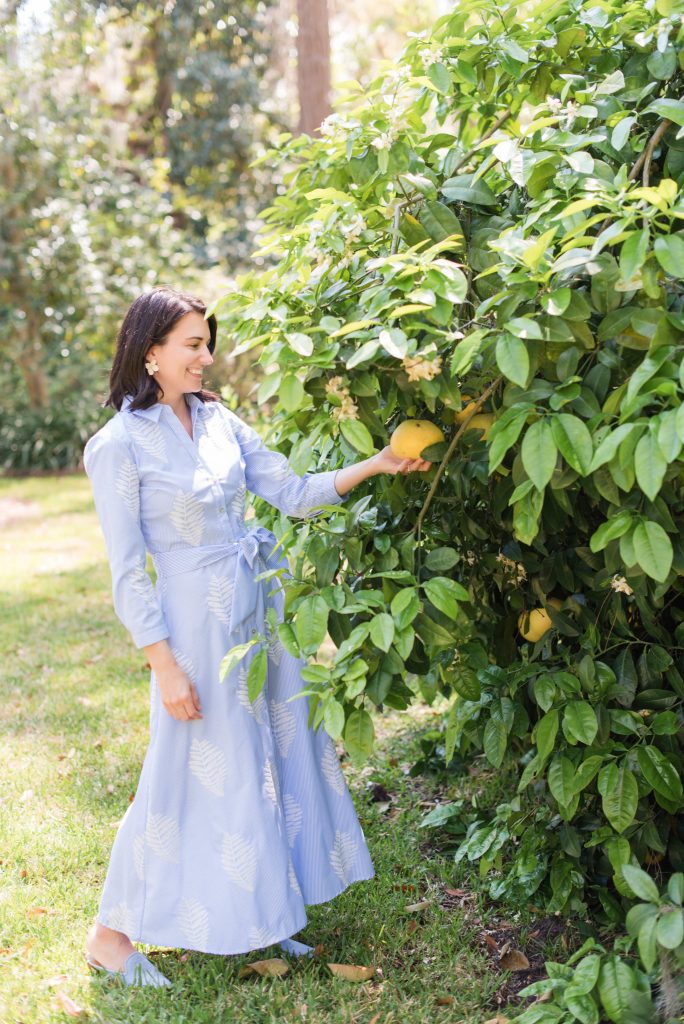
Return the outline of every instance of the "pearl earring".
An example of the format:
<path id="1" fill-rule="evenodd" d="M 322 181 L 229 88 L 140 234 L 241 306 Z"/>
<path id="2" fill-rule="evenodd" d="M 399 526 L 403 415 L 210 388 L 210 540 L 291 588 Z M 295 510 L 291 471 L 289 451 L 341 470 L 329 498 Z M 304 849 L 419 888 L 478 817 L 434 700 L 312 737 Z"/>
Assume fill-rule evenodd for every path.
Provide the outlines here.
<path id="1" fill-rule="evenodd" d="M 145 366 L 149 375 L 153 375 L 154 373 L 159 371 L 159 367 L 156 360 L 154 356 L 152 356 L 145 362 Z"/>

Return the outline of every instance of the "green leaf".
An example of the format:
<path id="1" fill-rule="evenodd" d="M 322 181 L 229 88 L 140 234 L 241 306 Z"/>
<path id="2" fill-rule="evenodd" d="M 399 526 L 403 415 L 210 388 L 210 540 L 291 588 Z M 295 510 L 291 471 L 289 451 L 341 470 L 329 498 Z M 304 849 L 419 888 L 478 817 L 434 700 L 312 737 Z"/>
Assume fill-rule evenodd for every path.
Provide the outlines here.
<path id="1" fill-rule="evenodd" d="M 568 464 L 577 472 L 584 476 L 589 474 L 593 452 L 593 446 L 591 436 L 587 427 L 584 422 L 574 415 L 563 413 L 559 413 L 551 419 L 552 434 L 558 448 Z"/>
<path id="2" fill-rule="evenodd" d="M 492 424 L 489 435 L 489 469 L 490 475 L 500 465 L 507 452 L 518 439 L 524 426 L 531 407 L 524 403 L 517 404 L 509 409 Z"/>
<path id="3" fill-rule="evenodd" d="M 574 781 L 575 769 L 571 760 L 563 755 L 556 755 L 549 766 L 547 777 L 550 793 L 561 807 L 567 807 L 572 801 L 575 796 Z"/>
<path id="4" fill-rule="evenodd" d="M 684 911 L 677 907 L 671 909 L 667 908 L 663 908 L 657 923 L 657 931 L 656 935 L 658 943 L 665 948 L 671 950 L 677 949 L 684 941 Z"/>
<path id="5" fill-rule="evenodd" d="M 622 510 L 597 529 L 590 539 L 590 550 L 595 553 L 604 549 L 611 540 L 616 539 L 624 535 L 631 526 L 634 521 L 630 510 Z"/>
<path id="6" fill-rule="evenodd" d="M 335 658 L 336 665 L 342 662 L 349 656 L 362 646 L 369 634 L 370 630 L 370 626 L 368 622 L 363 622 L 356 626 L 345 640 L 340 645 Z"/>
<path id="7" fill-rule="evenodd" d="M 325 728 L 329 735 L 336 740 L 340 738 L 344 729 L 345 719 L 344 707 L 338 701 L 333 698 L 329 698 L 324 701 L 324 713 L 323 717 Z"/>
<path id="8" fill-rule="evenodd" d="M 372 437 L 368 429 L 360 420 L 342 419 L 340 422 L 340 431 L 348 442 L 358 451 L 362 454 L 368 456 L 374 454 L 375 448 Z"/>
<path id="9" fill-rule="evenodd" d="M 651 521 L 641 521 L 636 527 L 633 534 L 634 553 L 638 563 L 647 575 L 659 582 L 665 581 L 671 569 L 673 558 L 673 550 L 671 541 L 667 534 L 659 524 Z"/>
<path id="10" fill-rule="evenodd" d="M 622 149 L 628 140 L 631 130 L 636 121 L 636 117 L 630 116 L 621 119 L 612 131 L 611 138 L 611 145 L 618 151 Z"/>
<path id="11" fill-rule="evenodd" d="M 622 866 L 622 875 L 627 885 L 633 894 L 639 899 L 649 903 L 658 903 L 660 898 L 657 886 L 652 878 L 643 870 L 633 865 L 627 864 Z"/>
<path id="12" fill-rule="evenodd" d="M 496 359 L 499 369 L 507 378 L 520 387 L 524 389 L 529 374 L 530 364 L 527 349 L 523 341 L 512 334 L 504 333 L 496 341 Z"/>
<path id="13" fill-rule="evenodd" d="M 438 201 L 427 201 L 420 212 L 419 219 L 432 239 L 438 243 L 447 238 L 454 238 L 454 248 L 462 248 L 463 238 L 463 231 L 461 223 L 449 207 Z M 463 301 L 467 288 L 467 282 L 465 277 L 459 269 L 455 267 L 453 269 L 458 272 L 458 282 L 460 286 L 462 278 L 463 293 L 458 301 Z M 449 281 L 450 285 L 456 282 Z"/>
<path id="14" fill-rule="evenodd" d="M 605 464 L 611 461 L 617 452 L 620 445 L 635 429 L 636 424 L 630 423 L 618 426 L 615 430 L 608 433 L 601 441 L 595 451 L 590 466 L 590 472 L 593 472 Z"/>
<path id="15" fill-rule="evenodd" d="M 303 600 L 297 609 L 294 626 L 297 639 L 304 654 L 312 654 L 316 653 L 326 636 L 329 611 L 329 607 L 321 595 L 312 595 Z"/>
<path id="16" fill-rule="evenodd" d="M 344 731 L 344 744 L 354 764 L 360 766 L 372 753 L 374 741 L 374 727 L 371 717 L 364 708 L 353 710 L 348 719 Z"/>
<path id="17" fill-rule="evenodd" d="M 467 666 L 460 663 L 455 665 L 449 676 L 449 681 L 458 694 L 466 700 L 473 701 L 479 701 L 481 693 L 481 686 L 474 671 Z"/>
<path id="18" fill-rule="evenodd" d="M 646 496 L 653 501 L 661 488 L 668 463 L 661 450 L 655 431 L 649 430 L 639 440 L 635 450 L 634 463 L 637 482 Z"/>
<path id="19" fill-rule="evenodd" d="M 622 833 L 632 822 L 636 814 L 638 799 L 638 786 L 635 778 L 630 769 L 623 764 L 619 765 L 612 763 L 603 768 L 599 774 L 598 784 L 602 799 L 603 812 L 615 831 Z"/>
<path id="20" fill-rule="evenodd" d="M 498 204 L 498 199 L 482 179 L 473 182 L 474 174 L 465 174 L 450 178 L 443 183 L 441 191 L 449 201 L 467 203 L 483 206 L 493 206 Z"/>
<path id="21" fill-rule="evenodd" d="M 663 752 L 655 746 L 649 745 L 640 745 L 637 749 L 637 757 L 640 768 L 644 777 L 651 786 L 669 800 L 676 801 L 682 799 L 682 783 L 678 772 Z"/>
<path id="22" fill-rule="evenodd" d="M 299 409 L 303 402 L 305 395 L 304 387 L 299 379 L 293 374 L 288 374 L 283 380 L 279 392 L 279 398 L 281 405 L 289 412 L 293 412 Z"/>
<path id="23" fill-rule="evenodd" d="M 620 270 L 623 280 L 628 281 L 634 276 L 644 263 L 648 249 L 649 237 L 649 232 L 647 228 L 643 228 L 632 233 L 622 246 L 620 256 Z"/>
<path id="24" fill-rule="evenodd" d="M 345 365 L 347 369 L 351 369 L 373 358 L 377 353 L 379 346 L 379 339 L 371 339 L 363 344 L 357 349 L 353 353 L 347 360 Z"/>
<path id="25" fill-rule="evenodd" d="M 223 681 L 233 670 L 246 655 L 251 648 L 260 641 L 257 639 L 253 639 L 245 643 L 235 646 L 229 650 L 223 658 L 220 664 L 219 675 L 220 681 Z"/>
<path id="26" fill-rule="evenodd" d="M 313 340 L 308 336 L 300 332 L 285 333 L 285 338 L 292 350 L 300 355 L 306 357 L 311 355 L 313 351 Z"/>
<path id="27" fill-rule="evenodd" d="M 580 742 L 588 746 L 593 742 L 598 730 L 598 724 L 593 707 L 587 701 L 572 701 L 566 705 L 564 716 L 565 725 L 572 735 Z"/>
<path id="28" fill-rule="evenodd" d="M 596 1002 L 591 995 L 578 992 L 573 979 L 573 983 L 566 988 L 563 995 L 563 1000 L 565 1005 L 576 1020 L 580 1021 L 580 1024 L 599 1024 L 599 1009 Z"/>
<path id="29" fill-rule="evenodd" d="M 435 577 L 423 583 L 423 588 L 430 602 L 439 610 L 453 619 L 458 616 L 458 602 L 463 601 L 470 601 L 470 596 L 463 586 L 455 581 L 445 577 Z"/>
<path id="30" fill-rule="evenodd" d="M 395 595 L 391 602 L 390 609 L 396 626 L 400 631 L 407 627 L 413 620 L 420 610 L 420 600 L 416 588 L 404 588 Z"/>
<path id="31" fill-rule="evenodd" d="M 446 95 L 449 93 L 452 85 L 451 76 L 448 70 L 443 64 L 435 62 L 431 64 L 427 71 L 427 76 L 440 94 Z"/>
<path id="32" fill-rule="evenodd" d="M 254 703 L 258 697 L 262 690 L 267 677 L 268 659 L 268 653 L 266 647 L 261 647 L 256 653 L 252 659 L 247 674 L 247 691 L 250 702 Z"/>
<path id="33" fill-rule="evenodd" d="M 579 793 L 589 785 L 603 764 L 603 757 L 600 755 L 589 755 L 579 766 L 576 772 L 573 785 L 575 793 Z"/>
<path id="34" fill-rule="evenodd" d="M 425 567 L 431 571 L 443 571 L 452 568 L 458 561 L 459 557 L 457 552 L 454 548 L 448 547 L 438 547 L 431 550 L 427 555 L 425 561 Z"/>
<path id="35" fill-rule="evenodd" d="M 681 234 L 665 235 L 657 236 L 654 245 L 654 250 L 657 261 L 665 272 L 676 279 L 684 279 L 684 238 Z"/>
<path id="36" fill-rule="evenodd" d="M 684 103 L 673 99 L 662 98 L 654 100 L 642 113 L 655 113 L 681 126 L 684 126 Z"/>
<path id="37" fill-rule="evenodd" d="M 540 719 L 535 728 L 535 733 L 534 737 L 540 757 L 545 760 L 553 749 L 554 743 L 558 732 L 559 722 L 559 717 L 558 710 L 554 709 L 549 711 Z"/>
<path id="38" fill-rule="evenodd" d="M 652 970 L 656 963 L 657 959 L 657 943 L 656 939 L 658 924 L 659 924 L 657 916 L 652 916 L 645 920 L 638 932 L 637 939 L 637 943 L 640 957 L 644 966 L 648 971 Z"/>
<path id="39" fill-rule="evenodd" d="M 374 644 L 380 649 L 387 652 L 390 648 L 394 639 L 395 631 L 395 624 L 392 616 L 386 613 L 381 613 L 373 617 L 370 623 L 370 637 Z"/>
<path id="40" fill-rule="evenodd" d="M 636 987 L 636 976 L 624 960 L 616 955 L 611 955 L 602 963 L 598 984 L 598 989 L 600 1000 L 609 1019 L 616 1024 L 622 1024 L 624 1016 L 630 1005 L 632 993 Z"/>
<path id="41" fill-rule="evenodd" d="M 543 491 L 550 479 L 555 468 L 557 455 L 557 449 L 551 426 L 547 419 L 539 419 L 529 426 L 524 436 L 521 451 L 523 466 L 529 477 L 533 482 L 538 491 Z"/>
<path id="42" fill-rule="evenodd" d="M 484 752 L 487 758 L 494 767 L 498 768 L 502 763 L 506 749 L 507 743 L 507 732 L 505 726 L 501 721 L 490 718 L 487 722 L 484 730 L 483 745 Z"/>

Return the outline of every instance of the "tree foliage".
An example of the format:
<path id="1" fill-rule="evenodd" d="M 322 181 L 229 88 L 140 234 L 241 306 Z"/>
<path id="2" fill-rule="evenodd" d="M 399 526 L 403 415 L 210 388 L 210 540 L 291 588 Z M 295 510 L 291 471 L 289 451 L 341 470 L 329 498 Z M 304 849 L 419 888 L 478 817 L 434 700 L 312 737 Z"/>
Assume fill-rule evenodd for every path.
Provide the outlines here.
<path id="1" fill-rule="evenodd" d="M 527 898 L 537 891 L 554 910 L 581 912 L 589 905 L 618 922 L 632 898 L 621 867 L 658 865 L 663 873 L 684 868 L 682 797 L 684 430 L 684 230 L 683 25 L 681 0 L 546 0 L 517 5 L 465 0 L 325 123 L 323 141 L 286 137 L 266 158 L 282 169 L 287 188 L 263 215 L 267 227 L 260 253 L 278 261 L 272 269 L 244 275 L 215 306 L 243 351 L 255 351 L 266 372 L 257 399 L 273 406 L 273 437 L 298 471 L 352 461 L 385 445 L 392 429 L 406 417 L 432 418 L 447 430 L 447 442 L 424 453 L 437 463 L 433 478 L 384 478 L 296 534 L 281 641 L 310 662 L 304 673 L 314 715 L 361 762 L 373 746 L 370 707 L 406 708 L 418 692 L 428 702 L 438 693 L 453 697 L 446 727 L 446 757 L 483 754 L 493 767 L 517 771 L 518 787 L 494 814 L 475 814 L 456 856 L 478 862 L 494 897 Z M 537 643 L 523 643 L 519 629 L 536 607 L 546 607 L 553 626 Z M 330 663 L 315 655 L 326 629 L 337 647 Z"/>

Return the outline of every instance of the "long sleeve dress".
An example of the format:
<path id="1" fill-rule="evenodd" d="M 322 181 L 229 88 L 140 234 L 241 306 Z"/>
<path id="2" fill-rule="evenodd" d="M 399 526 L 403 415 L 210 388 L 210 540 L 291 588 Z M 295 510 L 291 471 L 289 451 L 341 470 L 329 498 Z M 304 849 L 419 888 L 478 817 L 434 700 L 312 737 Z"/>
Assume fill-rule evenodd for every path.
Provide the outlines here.
<path id="1" fill-rule="evenodd" d="M 282 598 L 272 580 L 255 581 L 255 575 L 286 563 L 272 553 L 277 539 L 263 527 L 248 529 L 243 516 L 246 489 L 293 517 L 305 517 L 320 505 L 342 501 L 334 487 L 335 471 L 295 475 L 284 456 L 265 447 L 258 434 L 219 402 L 203 402 L 191 394 L 186 397 L 192 415 L 192 439 L 168 404 L 158 403 L 145 410 L 131 411 L 128 398 L 118 413 L 88 441 L 83 455 L 110 561 L 114 608 L 138 648 L 167 638 L 176 660 L 197 686 L 204 718 L 184 721 L 173 718 L 162 705 L 154 672 L 150 680 L 150 739 L 135 796 L 118 827 L 99 907 L 98 920 L 139 942 L 223 954 L 242 953 L 278 942 L 298 932 L 308 922 L 304 906 L 331 900 L 353 882 L 374 877 L 373 864 L 332 741 L 322 727 L 315 731 L 308 725 L 309 697 L 287 700 L 302 689 L 301 661 L 286 651 L 274 635 L 269 635 L 267 681 L 253 705 L 246 692 L 247 659 L 219 682 L 219 665 L 229 647 L 268 632 L 265 611 L 271 605 L 282 615 Z M 155 586 L 145 569 L 148 550 L 158 575 Z"/>

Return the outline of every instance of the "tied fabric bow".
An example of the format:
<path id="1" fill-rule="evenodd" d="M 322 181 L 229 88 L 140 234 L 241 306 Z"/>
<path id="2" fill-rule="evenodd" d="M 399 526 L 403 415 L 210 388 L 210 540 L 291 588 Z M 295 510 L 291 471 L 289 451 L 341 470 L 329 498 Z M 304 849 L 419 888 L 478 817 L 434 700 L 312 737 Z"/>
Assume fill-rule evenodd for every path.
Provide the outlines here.
<path id="1" fill-rule="evenodd" d="M 237 556 L 233 587 L 233 600 L 231 613 L 230 630 L 231 634 L 237 631 L 249 620 L 255 616 L 261 594 L 263 606 L 263 581 L 258 581 L 254 578 L 262 571 L 259 562 L 263 562 L 264 569 L 286 567 L 284 557 L 278 558 L 273 551 L 280 545 L 273 533 L 264 527 L 257 527 L 236 541 Z M 272 586 L 275 577 L 267 583 Z M 277 584 L 281 590 L 282 586 L 278 579 Z"/>

